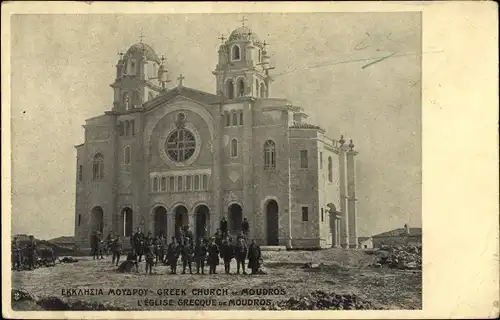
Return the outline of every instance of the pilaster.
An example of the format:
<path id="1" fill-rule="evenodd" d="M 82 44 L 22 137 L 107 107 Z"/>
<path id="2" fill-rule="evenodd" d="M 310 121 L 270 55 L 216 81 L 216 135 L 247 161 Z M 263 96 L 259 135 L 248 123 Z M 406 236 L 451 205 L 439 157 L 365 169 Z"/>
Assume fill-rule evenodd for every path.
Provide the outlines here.
<path id="1" fill-rule="evenodd" d="M 359 153 L 356 151 L 354 151 L 354 145 L 351 139 L 349 146 L 349 151 L 347 151 L 347 171 L 348 193 L 348 214 L 349 224 L 350 246 L 353 248 L 358 248 L 357 227 L 357 209 L 356 186 L 356 173 L 355 156 Z"/>
<path id="2" fill-rule="evenodd" d="M 339 162 L 340 194 L 340 209 L 341 213 L 340 228 L 341 239 L 340 243 L 343 248 L 349 248 L 349 230 L 348 207 L 348 202 L 347 179 L 347 164 L 346 153 L 347 149 L 344 143 L 343 136 L 339 142 L 341 143 L 339 155 Z"/>

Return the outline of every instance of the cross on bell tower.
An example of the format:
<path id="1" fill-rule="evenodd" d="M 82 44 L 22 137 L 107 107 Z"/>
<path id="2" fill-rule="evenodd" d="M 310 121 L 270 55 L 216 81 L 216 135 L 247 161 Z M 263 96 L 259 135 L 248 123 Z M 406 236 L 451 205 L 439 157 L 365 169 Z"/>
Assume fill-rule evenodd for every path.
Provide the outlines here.
<path id="1" fill-rule="evenodd" d="M 176 79 L 180 82 L 178 82 L 178 86 L 183 86 L 183 80 L 186 78 L 182 75 L 184 74 L 180 74 L 180 76 Z"/>

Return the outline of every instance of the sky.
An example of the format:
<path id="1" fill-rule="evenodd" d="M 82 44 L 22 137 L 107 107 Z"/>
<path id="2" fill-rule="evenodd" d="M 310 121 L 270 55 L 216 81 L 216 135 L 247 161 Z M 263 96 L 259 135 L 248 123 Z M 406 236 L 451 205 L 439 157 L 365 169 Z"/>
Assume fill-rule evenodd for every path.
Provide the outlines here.
<path id="1" fill-rule="evenodd" d="M 305 109 L 310 116 L 306 121 L 321 125 L 333 139 L 339 139 L 342 133 L 347 140 L 352 138 L 357 150 L 358 236 L 367 236 L 401 227 L 406 223 L 413 227 L 421 227 L 421 109 L 421 15 L 416 12 L 394 13 L 343 13 L 205 14 L 109 15 L 12 15 L 11 59 L 12 199 L 12 232 L 33 234 L 38 238 L 46 239 L 74 234 L 74 221 L 76 153 L 74 146 L 83 142 L 85 120 L 111 110 L 113 93 L 109 85 L 114 81 L 118 54 L 140 40 L 141 31 L 145 36 L 143 41 L 165 56 L 172 80 L 182 73 L 185 77 L 183 85 L 215 94 L 215 78 L 211 73 L 217 62 L 218 38 L 239 27 L 244 15 L 248 27 L 267 43 L 275 75 L 270 97 L 286 98 Z"/>

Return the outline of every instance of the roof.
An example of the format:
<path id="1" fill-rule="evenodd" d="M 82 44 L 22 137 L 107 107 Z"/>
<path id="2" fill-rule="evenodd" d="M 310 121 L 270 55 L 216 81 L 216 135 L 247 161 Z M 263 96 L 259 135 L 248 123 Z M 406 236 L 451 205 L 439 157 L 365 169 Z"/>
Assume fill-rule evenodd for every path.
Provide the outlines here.
<path id="1" fill-rule="evenodd" d="M 229 35 L 228 41 L 242 40 L 250 40 L 255 42 L 259 42 L 260 41 L 258 36 L 254 33 L 253 33 L 251 29 L 246 26 L 241 26 L 233 31 L 230 36 Z"/>
<path id="2" fill-rule="evenodd" d="M 167 91 L 162 91 L 158 96 L 144 104 L 144 109 L 150 109 L 155 107 L 178 96 L 182 96 L 208 105 L 213 104 L 219 103 L 223 101 L 223 97 L 191 88 L 183 86 L 179 86 Z"/>
<path id="3" fill-rule="evenodd" d="M 303 129 L 314 129 L 319 130 L 323 132 L 326 132 L 320 126 L 307 123 L 303 122 L 302 123 L 294 122 L 290 127 L 290 128 Z"/>
<path id="4" fill-rule="evenodd" d="M 141 42 L 133 45 L 128 49 L 125 55 L 125 57 L 141 54 L 145 56 L 147 60 L 151 61 L 155 61 L 156 63 L 160 64 L 160 60 L 154 49 L 150 46 Z"/>
<path id="5" fill-rule="evenodd" d="M 358 242 L 363 242 L 371 238 L 372 237 L 358 237 Z"/>
<path id="6" fill-rule="evenodd" d="M 377 235 L 372 236 L 373 238 L 384 237 L 392 237 L 403 236 L 407 236 L 406 231 L 405 233 L 405 228 L 398 228 L 387 232 L 381 233 Z M 410 234 L 409 236 L 421 236 L 422 234 L 422 228 L 409 228 Z"/>

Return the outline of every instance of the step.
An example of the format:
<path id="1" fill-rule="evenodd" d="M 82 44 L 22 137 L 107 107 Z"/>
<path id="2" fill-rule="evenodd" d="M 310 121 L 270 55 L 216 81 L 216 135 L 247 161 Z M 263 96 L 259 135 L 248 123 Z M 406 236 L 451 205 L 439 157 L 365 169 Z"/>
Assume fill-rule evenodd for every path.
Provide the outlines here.
<path id="1" fill-rule="evenodd" d="M 261 246 L 261 251 L 285 251 L 287 250 L 286 246 Z"/>

